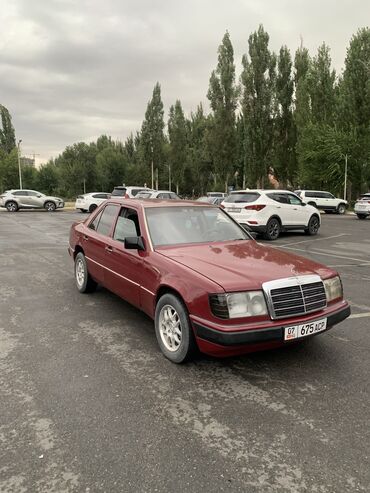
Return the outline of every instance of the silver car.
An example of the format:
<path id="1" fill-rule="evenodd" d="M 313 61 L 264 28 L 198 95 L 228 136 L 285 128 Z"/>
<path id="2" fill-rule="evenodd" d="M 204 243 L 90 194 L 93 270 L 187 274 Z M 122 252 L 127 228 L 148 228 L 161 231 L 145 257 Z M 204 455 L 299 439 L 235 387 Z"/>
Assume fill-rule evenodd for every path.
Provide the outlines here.
<path id="1" fill-rule="evenodd" d="M 0 207 L 6 208 L 10 212 L 15 212 L 21 209 L 32 209 L 36 208 L 39 209 L 43 208 L 50 212 L 54 211 L 58 208 L 64 208 L 64 203 L 63 199 L 53 196 L 49 196 L 33 190 L 9 190 L 0 195 Z"/>

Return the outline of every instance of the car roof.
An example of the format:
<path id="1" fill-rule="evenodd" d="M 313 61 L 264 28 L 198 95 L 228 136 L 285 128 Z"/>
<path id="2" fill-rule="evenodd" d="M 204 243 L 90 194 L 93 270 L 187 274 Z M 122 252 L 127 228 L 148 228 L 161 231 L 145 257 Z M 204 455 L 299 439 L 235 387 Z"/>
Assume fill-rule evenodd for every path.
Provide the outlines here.
<path id="1" fill-rule="evenodd" d="M 208 207 L 216 207 L 212 204 L 203 202 L 186 200 L 154 199 L 147 198 L 139 201 L 134 198 L 130 198 L 126 199 L 123 197 L 113 197 L 108 199 L 108 203 L 116 203 L 123 206 L 129 206 L 146 208 L 159 207 L 178 207 L 183 206 Z"/>
<path id="2" fill-rule="evenodd" d="M 243 190 L 233 191 L 229 194 L 246 193 L 295 193 L 289 190 L 279 189 L 246 189 L 248 190 Z"/>

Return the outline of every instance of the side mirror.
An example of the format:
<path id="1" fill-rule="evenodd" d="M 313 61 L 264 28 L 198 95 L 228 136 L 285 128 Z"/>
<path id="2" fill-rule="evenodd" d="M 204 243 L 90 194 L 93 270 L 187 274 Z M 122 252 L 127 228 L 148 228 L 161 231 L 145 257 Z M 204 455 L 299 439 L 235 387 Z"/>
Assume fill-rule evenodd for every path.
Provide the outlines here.
<path id="1" fill-rule="evenodd" d="M 257 239 L 258 235 L 258 233 L 257 232 L 248 230 L 249 235 L 255 240 Z"/>
<path id="2" fill-rule="evenodd" d="M 124 240 L 124 245 L 126 249 L 131 249 L 143 251 L 145 250 L 144 239 L 140 236 L 138 237 L 126 237 Z"/>
<path id="3" fill-rule="evenodd" d="M 43 196 L 39 194 L 38 193 L 37 198 L 41 198 Z"/>
<path id="4" fill-rule="evenodd" d="M 301 206 L 306 206 L 307 204 L 305 202 L 301 202 Z"/>

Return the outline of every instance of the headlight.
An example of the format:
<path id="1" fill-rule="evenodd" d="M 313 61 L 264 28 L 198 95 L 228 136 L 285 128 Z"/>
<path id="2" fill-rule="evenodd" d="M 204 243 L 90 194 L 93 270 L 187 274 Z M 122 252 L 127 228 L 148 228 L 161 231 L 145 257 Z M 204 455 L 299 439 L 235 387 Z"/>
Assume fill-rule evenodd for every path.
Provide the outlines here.
<path id="1" fill-rule="evenodd" d="M 332 278 L 324 280 L 323 281 L 325 289 L 327 301 L 328 302 L 332 301 L 336 299 L 344 297 L 343 296 L 343 291 L 342 284 L 341 280 L 339 276 L 337 276 Z"/>
<path id="2" fill-rule="evenodd" d="M 266 315 L 268 312 L 264 296 L 262 291 L 251 291 L 245 292 L 210 295 L 210 304 L 212 313 L 217 317 L 226 319 Z"/>

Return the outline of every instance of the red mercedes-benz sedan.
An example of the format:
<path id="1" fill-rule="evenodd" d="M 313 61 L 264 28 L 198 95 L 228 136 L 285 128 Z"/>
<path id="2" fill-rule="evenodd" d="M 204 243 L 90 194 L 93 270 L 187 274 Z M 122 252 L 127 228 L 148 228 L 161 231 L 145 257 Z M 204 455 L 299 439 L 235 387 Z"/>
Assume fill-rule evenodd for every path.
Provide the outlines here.
<path id="1" fill-rule="evenodd" d="M 343 298 L 342 284 L 338 273 L 325 266 L 291 254 L 260 245 L 224 211 L 218 207 L 199 202 L 143 200 L 112 198 L 103 204 L 83 222 L 73 224 L 70 233 L 69 253 L 74 258 L 76 286 L 81 293 L 92 292 L 99 283 L 145 312 L 155 320 L 155 331 L 160 348 L 166 357 L 177 364 L 190 358 L 197 349 L 208 354 L 220 356 L 233 355 L 280 346 L 315 335 L 332 327 L 349 316 L 351 308 Z"/>

